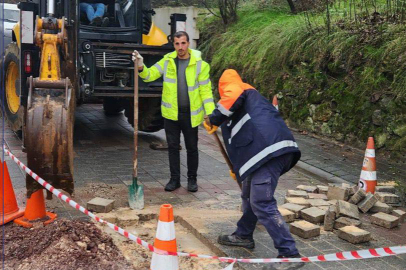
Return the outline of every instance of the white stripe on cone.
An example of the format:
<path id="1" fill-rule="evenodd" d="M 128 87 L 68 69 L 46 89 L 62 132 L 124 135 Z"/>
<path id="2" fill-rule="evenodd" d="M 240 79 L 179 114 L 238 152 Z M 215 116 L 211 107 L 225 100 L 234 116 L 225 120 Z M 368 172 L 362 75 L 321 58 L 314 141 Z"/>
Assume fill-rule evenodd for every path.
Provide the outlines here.
<path id="1" fill-rule="evenodd" d="M 175 232 L 174 221 L 170 222 L 166 222 L 158 221 L 158 225 L 156 234 L 156 238 L 162 241 L 170 241 L 175 239 Z"/>
<path id="2" fill-rule="evenodd" d="M 375 150 L 373 149 L 366 149 L 365 153 L 365 157 L 374 158 L 375 156 Z"/>
<path id="3" fill-rule="evenodd" d="M 361 173 L 360 177 L 362 180 L 375 181 L 377 180 L 377 176 L 376 171 L 368 171 L 362 170 Z"/>
<path id="4" fill-rule="evenodd" d="M 165 255 L 164 255 L 153 253 L 152 257 L 151 266 L 151 270 L 177 270 L 179 269 L 178 258 L 177 256 Z"/>

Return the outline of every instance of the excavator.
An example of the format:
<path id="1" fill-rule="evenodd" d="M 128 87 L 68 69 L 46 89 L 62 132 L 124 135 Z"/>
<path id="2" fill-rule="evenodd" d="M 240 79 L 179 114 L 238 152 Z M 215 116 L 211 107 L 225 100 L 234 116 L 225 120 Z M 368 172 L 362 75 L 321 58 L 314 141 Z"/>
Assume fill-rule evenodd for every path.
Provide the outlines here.
<path id="1" fill-rule="evenodd" d="M 104 16 L 109 17 L 109 24 L 101 26 L 89 24 L 86 17 L 79 12 L 79 0 L 33 0 L 19 3 L 20 21 L 14 28 L 12 35 L 13 41 L 6 49 L 4 60 L 4 78 L 5 85 L 4 116 L 10 128 L 22 138 L 23 148 L 27 155 L 27 166 L 55 187 L 72 194 L 74 190 L 73 171 L 73 149 L 74 115 L 76 106 L 95 98 L 103 100 L 103 107 L 106 114 L 115 114 L 124 110 L 129 122 L 133 124 L 134 102 L 133 96 L 134 82 L 134 65 L 131 59 L 131 54 L 135 49 L 141 52 L 147 66 L 152 65 L 165 54 L 173 50 L 171 37 L 177 30 L 185 28 L 186 14 L 172 14 L 168 21 L 171 26 L 171 34 L 167 35 L 152 23 L 153 10 L 149 0 L 124 0 L 108 1 Z M 162 87 L 162 80 L 148 84 L 139 80 L 139 130 L 153 132 L 163 128 L 163 121 L 160 111 Z M 42 187 L 27 176 L 27 198 Z M 52 194 L 48 192 L 48 199 L 52 199 Z"/>

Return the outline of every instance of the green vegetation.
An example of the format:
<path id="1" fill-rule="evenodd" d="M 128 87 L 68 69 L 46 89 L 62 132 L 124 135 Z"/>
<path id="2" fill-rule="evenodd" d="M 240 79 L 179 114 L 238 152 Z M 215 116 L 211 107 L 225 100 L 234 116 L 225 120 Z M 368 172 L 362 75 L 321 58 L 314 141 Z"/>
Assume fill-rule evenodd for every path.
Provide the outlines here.
<path id="1" fill-rule="evenodd" d="M 199 22 L 201 34 L 200 50 L 211 64 L 213 78 L 216 83 L 224 68 L 235 68 L 247 82 L 252 84 L 265 96 L 270 98 L 277 93 L 281 112 L 285 118 L 293 126 L 322 134 L 363 147 L 368 136 L 374 136 L 378 147 L 396 156 L 406 154 L 406 25 L 388 13 L 373 13 L 375 9 L 356 13 L 356 19 L 351 19 L 354 14 L 349 15 L 348 9 L 336 2 L 335 6 L 331 8 L 330 21 L 326 20 L 326 13 L 304 13 L 297 15 L 291 15 L 287 7 L 274 10 L 270 8 L 261 9 L 254 5 L 241 7 L 238 22 L 225 28 L 213 17 L 204 18 Z"/>

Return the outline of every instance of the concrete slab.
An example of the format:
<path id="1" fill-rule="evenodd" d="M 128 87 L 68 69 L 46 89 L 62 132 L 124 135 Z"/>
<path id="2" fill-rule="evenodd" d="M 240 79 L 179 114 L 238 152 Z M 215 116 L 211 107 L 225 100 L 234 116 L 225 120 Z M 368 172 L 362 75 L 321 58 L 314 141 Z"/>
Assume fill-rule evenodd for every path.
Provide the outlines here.
<path id="1" fill-rule="evenodd" d="M 377 213 L 371 216 L 371 223 L 389 229 L 396 227 L 399 225 L 399 217 L 398 217 L 384 213 Z"/>
<path id="2" fill-rule="evenodd" d="M 359 219 L 359 213 L 358 208 L 357 206 L 341 200 L 338 200 L 336 206 L 337 212 L 337 217 L 348 217 L 356 219 Z"/>
<path id="3" fill-rule="evenodd" d="M 327 196 L 326 194 L 314 193 L 308 193 L 308 199 L 317 199 L 328 200 Z"/>
<path id="4" fill-rule="evenodd" d="M 381 212 L 385 213 L 390 214 L 393 210 L 392 206 L 388 205 L 388 204 L 377 201 L 374 205 L 369 211 L 372 213 L 376 213 Z"/>
<path id="5" fill-rule="evenodd" d="M 361 222 L 358 220 L 346 217 L 341 217 L 337 219 L 336 219 L 334 224 L 334 228 L 337 229 L 339 229 L 346 226 L 355 226 L 357 227 L 361 226 Z"/>
<path id="6" fill-rule="evenodd" d="M 326 211 L 316 207 L 312 207 L 310 208 L 304 209 L 300 211 L 300 216 L 305 220 L 314 224 L 318 224 L 324 222 L 324 217 L 326 213 Z"/>
<path id="7" fill-rule="evenodd" d="M 329 201 L 334 199 L 337 200 L 341 200 L 346 201 L 348 200 L 349 194 L 348 190 L 345 188 L 334 186 L 329 186 L 327 196 Z"/>
<path id="8" fill-rule="evenodd" d="M 288 203 L 290 203 L 304 206 L 306 207 L 310 207 L 310 203 L 305 199 L 300 197 L 285 197 L 285 201 L 283 202 Z"/>
<path id="9" fill-rule="evenodd" d="M 300 210 L 307 208 L 305 206 L 291 203 L 286 203 L 280 206 L 280 207 L 284 208 L 294 213 L 295 213 L 295 218 L 299 218 L 300 216 Z"/>
<path id="10" fill-rule="evenodd" d="M 330 206 L 330 203 L 327 201 L 320 199 L 307 199 L 308 203 L 313 207 L 326 206 Z"/>
<path id="11" fill-rule="evenodd" d="M 366 231 L 354 226 L 346 226 L 344 227 L 339 229 L 337 232 L 338 237 L 349 242 L 353 244 L 357 244 L 366 242 L 370 241 L 371 237 L 371 236 L 370 232 Z"/>
<path id="12" fill-rule="evenodd" d="M 295 213 L 288 210 L 282 207 L 278 207 L 278 209 L 285 221 L 287 223 L 293 222 L 295 219 Z"/>
<path id="13" fill-rule="evenodd" d="M 364 213 L 368 212 L 375 204 L 378 200 L 376 196 L 374 194 L 368 193 L 363 200 L 358 203 L 358 208 Z"/>
<path id="14" fill-rule="evenodd" d="M 399 209 L 395 209 L 397 210 L 393 210 L 391 214 L 394 216 L 399 217 L 399 223 L 404 223 L 406 218 L 406 212 Z"/>
<path id="15" fill-rule="evenodd" d="M 301 197 L 307 199 L 308 197 L 308 193 L 306 191 L 300 190 L 288 190 L 286 194 L 286 197 Z"/>
<path id="16" fill-rule="evenodd" d="M 334 206 L 330 206 L 326 212 L 324 219 L 324 230 L 327 231 L 331 231 L 333 230 L 336 216 L 336 207 Z"/>
<path id="17" fill-rule="evenodd" d="M 309 193 L 317 193 L 317 186 L 305 185 L 300 185 L 296 187 L 296 189 L 305 191 Z"/>
<path id="18" fill-rule="evenodd" d="M 400 202 L 400 197 L 397 195 L 391 193 L 381 192 L 376 192 L 375 194 L 380 202 L 386 203 L 389 204 L 399 204 Z"/>
<path id="19" fill-rule="evenodd" d="M 94 198 L 88 202 L 87 203 L 87 208 L 89 211 L 101 213 L 107 213 L 111 211 L 114 207 L 114 200 L 106 199 L 98 197 L 97 197 L 95 198 Z"/>
<path id="20" fill-rule="evenodd" d="M 306 239 L 318 236 L 320 235 L 320 226 L 311 223 L 303 220 L 301 221 L 296 221 L 290 224 L 290 232 L 298 236 Z"/>
<path id="21" fill-rule="evenodd" d="M 348 202 L 353 204 L 357 204 L 363 199 L 364 199 L 366 195 L 366 191 L 363 189 L 358 189 L 358 191 L 353 195 L 351 197 Z"/>

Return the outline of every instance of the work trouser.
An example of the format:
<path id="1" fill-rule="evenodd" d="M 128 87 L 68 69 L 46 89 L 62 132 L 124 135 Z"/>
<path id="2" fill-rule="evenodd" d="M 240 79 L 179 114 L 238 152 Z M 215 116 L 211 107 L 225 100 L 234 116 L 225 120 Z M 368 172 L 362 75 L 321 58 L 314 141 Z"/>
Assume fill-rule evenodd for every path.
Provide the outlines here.
<path id="1" fill-rule="evenodd" d="M 168 120 L 170 119 L 164 119 L 164 125 L 168 147 L 170 170 L 171 175 L 171 179 L 180 179 L 180 135 L 182 131 L 185 143 L 187 152 L 187 166 L 188 170 L 187 174 L 188 178 L 197 178 L 198 160 L 199 160 L 198 153 L 198 127 L 192 128 L 191 123 L 190 111 L 182 112 L 180 110 L 178 117 L 178 121 Z"/>
<path id="2" fill-rule="evenodd" d="M 85 12 L 87 17 L 90 23 L 95 17 L 103 17 L 105 10 L 105 5 L 102 3 L 80 3 L 80 12 Z"/>
<path id="3" fill-rule="evenodd" d="M 275 192 L 279 177 L 290 169 L 294 154 L 286 154 L 275 158 L 266 163 L 255 171 L 243 181 L 242 188 L 242 199 L 243 215 L 237 224 L 237 230 L 233 233 L 242 238 L 247 238 L 252 239 L 256 224 L 258 220 L 266 229 L 269 234 L 272 238 L 274 243 L 274 247 L 278 250 L 279 254 L 285 256 L 298 254 L 294 239 L 290 233 L 288 227 L 277 208 L 277 202 L 274 197 Z"/>

